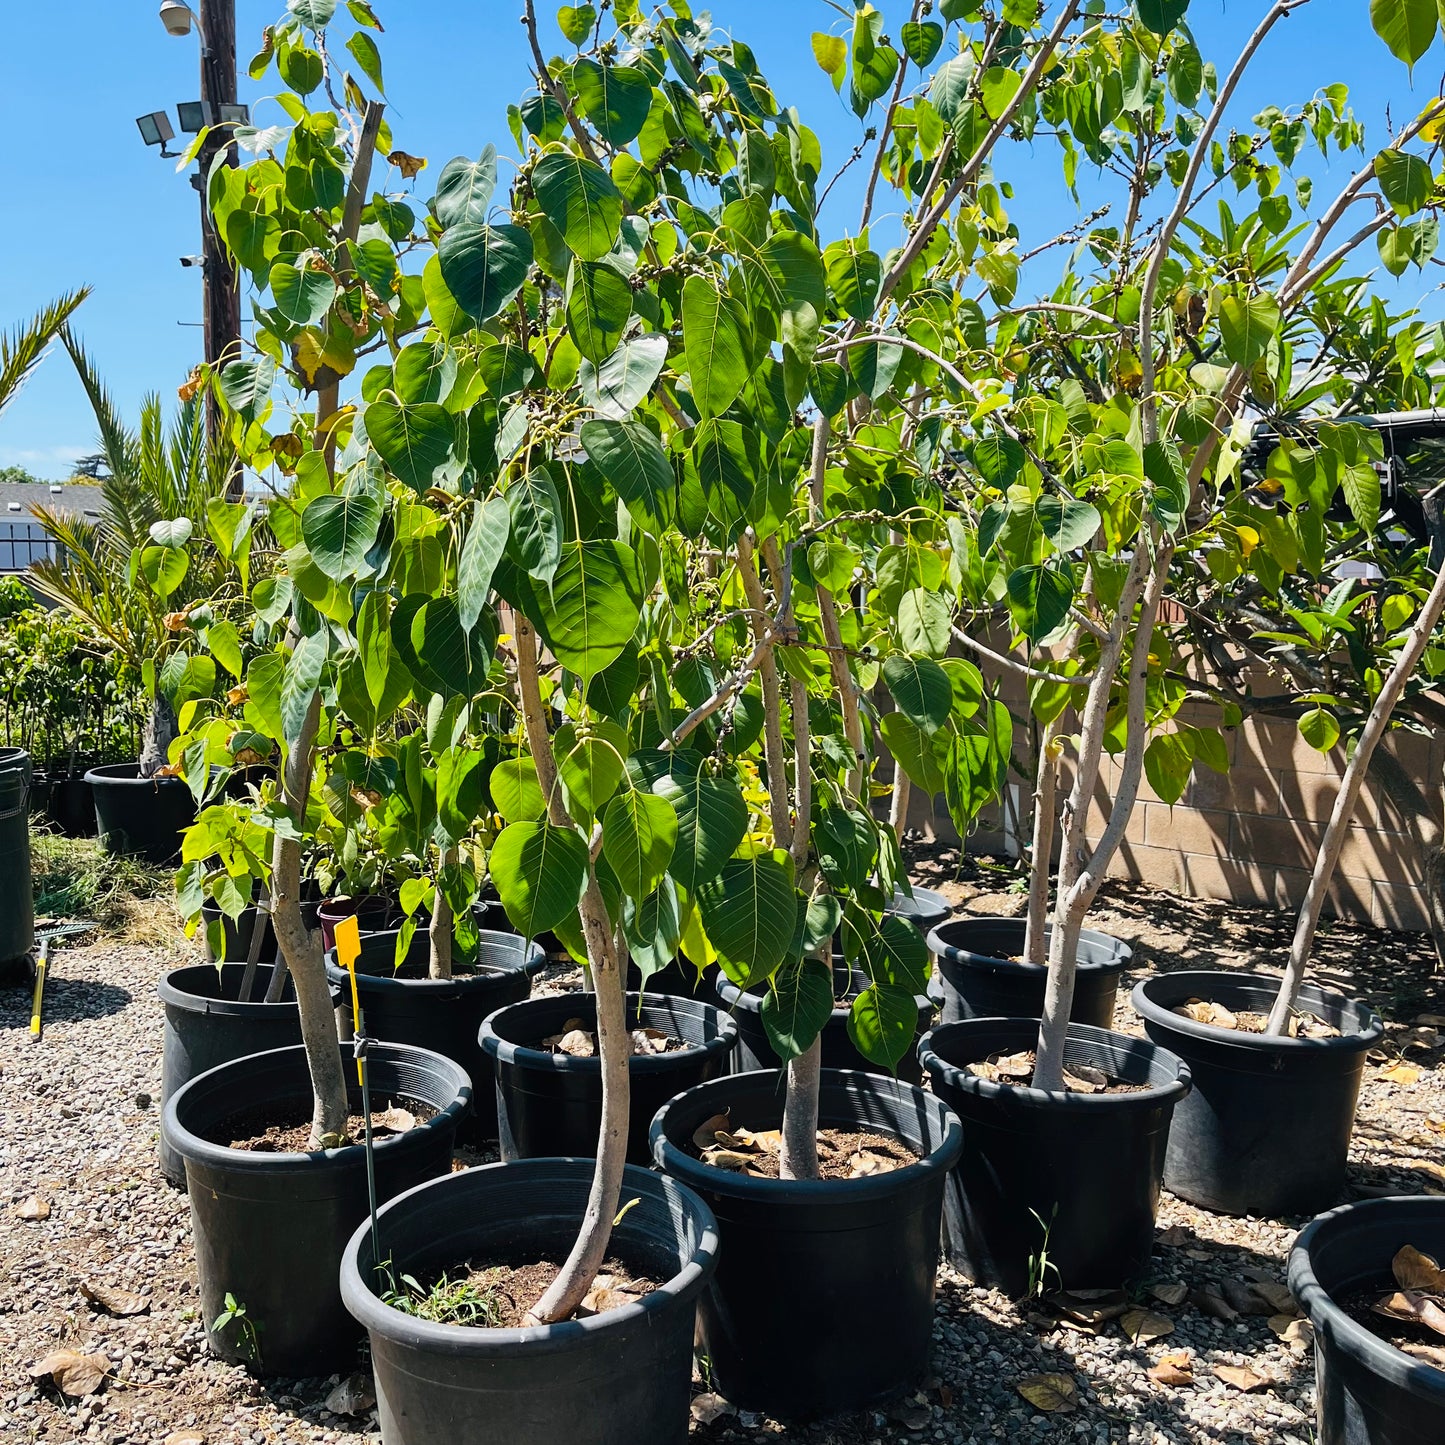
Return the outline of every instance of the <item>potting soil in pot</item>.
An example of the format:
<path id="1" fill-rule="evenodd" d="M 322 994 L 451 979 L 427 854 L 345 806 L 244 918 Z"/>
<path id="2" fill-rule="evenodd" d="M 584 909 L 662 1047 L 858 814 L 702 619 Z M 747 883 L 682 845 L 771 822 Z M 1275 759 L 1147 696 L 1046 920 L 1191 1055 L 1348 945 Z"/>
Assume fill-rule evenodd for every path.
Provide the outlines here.
<path id="1" fill-rule="evenodd" d="M 433 1323 L 499 1329 L 525 1327 L 529 1310 L 539 1301 L 560 1272 L 562 1260 L 521 1254 L 513 1259 L 466 1262 L 452 1269 L 408 1278 L 385 1300 L 391 1307 Z M 663 1282 L 609 1254 L 573 1318 L 587 1318 L 634 1303 L 657 1289 Z"/>
<path id="2" fill-rule="evenodd" d="M 1393 1281 L 1358 1290 L 1338 1302 L 1345 1313 L 1382 1341 L 1417 1359 L 1445 1370 L 1445 1275 L 1434 1258 L 1407 1244 L 1398 1251 L 1392 1262 Z"/>
<path id="3" fill-rule="evenodd" d="M 824 1180 L 851 1180 L 888 1172 L 918 1162 L 918 1154 L 896 1138 L 866 1129 L 824 1128 L 816 1134 L 820 1178 Z M 753 1132 L 742 1126 L 732 1129 L 728 1115 L 717 1115 L 695 1131 L 693 1141 L 698 1159 L 710 1166 L 759 1178 L 781 1179 L 781 1129 Z"/>
<path id="4" fill-rule="evenodd" d="M 299 1104 L 292 1109 L 256 1108 L 240 1111 L 207 1133 L 212 1142 L 251 1152 L 290 1153 L 310 1153 L 311 1118 L 309 1105 Z M 374 1099 L 371 1117 L 374 1140 L 408 1132 L 417 1124 L 433 1117 L 437 1111 L 425 1103 L 407 1099 Z M 365 1140 L 366 1119 L 360 1112 L 349 1115 L 347 1125 L 347 1143 L 356 1143 Z"/>
<path id="5" fill-rule="evenodd" d="M 566 1020 L 560 1033 L 542 1038 L 536 1046 L 541 1050 L 553 1053 L 588 1058 L 597 1056 L 597 1041 L 595 1033 L 585 1029 L 586 1020 L 580 1017 Z M 694 1046 L 685 1040 L 651 1027 L 633 1029 L 630 1036 L 630 1054 L 635 1057 L 679 1052 Z"/>
<path id="6" fill-rule="evenodd" d="M 966 1064 L 967 1072 L 991 1082 L 1032 1087 L 1037 1055 L 1032 1049 L 1013 1053 L 994 1053 L 984 1060 Z M 1064 1066 L 1063 1079 L 1065 1092 L 1083 1094 L 1126 1094 L 1146 1091 L 1148 1086 L 1119 1079 L 1098 1068 L 1079 1063 Z"/>

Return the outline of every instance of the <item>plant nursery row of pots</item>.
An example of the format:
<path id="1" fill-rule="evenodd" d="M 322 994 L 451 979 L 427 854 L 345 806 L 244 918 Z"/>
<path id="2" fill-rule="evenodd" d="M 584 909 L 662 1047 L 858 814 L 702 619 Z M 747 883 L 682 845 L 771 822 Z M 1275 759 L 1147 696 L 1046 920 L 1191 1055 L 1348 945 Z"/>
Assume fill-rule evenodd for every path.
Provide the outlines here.
<path id="1" fill-rule="evenodd" d="M 587 1441 L 684 1439 L 695 1348 L 726 1399 L 788 1421 L 859 1409 L 902 1391 L 927 1371 L 938 1249 L 970 1279 L 1024 1296 L 1045 1256 L 1052 1287 L 1102 1290 L 1147 1279 L 1160 1185 L 1209 1210 L 1277 1216 L 1312 1214 L 1339 1198 L 1364 1057 L 1383 1029 L 1368 1006 L 1313 988 L 1302 1007 L 1330 1027 L 1329 1037 L 1275 1039 L 1197 1021 L 1179 1010 L 1202 999 L 1240 1014 L 1267 1004 L 1274 981 L 1235 972 L 1175 972 L 1141 982 L 1131 999 L 1147 1038 L 1112 1032 L 1117 986 L 1131 951 L 1103 933 L 1085 936 L 1065 1063 L 1071 1078 L 1108 1080 L 1098 1092 L 1042 1092 L 987 1065 L 1030 1048 L 1044 1001 L 1044 971 L 1018 962 L 1022 921 L 949 916 L 943 899 L 920 889 L 896 901 L 927 934 L 934 965 L 929 997 L 918 999 L 917 1048 L 890 1078 L 850 1045 L 843 1006 L 824 1030 L 818 1124 L 873 1161 L 893 1142 L 897 1158 L 814 1181 L 766 1177 L 767 1138 L 783 1124 L 782 1074 L 757 1019 L 759 998 L 727 981 L 674 969 L 676 990 L 629 993 L 627 1026 L 668 1044 L 633 1056 L 626 1175 L 608 1260 L 647 1285 L 558 1324 L 464 1322 L 417 1307 L 415 1295 L 491 1264 L 562 1259 L 587 1203 L 604 1098 L 600 1059 L 555 1048 L 564 1031 L 598 1028 L 593 994 L 529 994 L 547 955 L 484 902 L 477 963 L 445 980 L 427 978 L 423 935 L 396 964 L 396 930 L 365 930 L 356 967 L 371 1109 L 405 1110 L 408 1127 L 380 1132 L 370 1152 L 378 1214 L 368 1218 L 368 1148 L 361 1143 L 315 1152 L 253 1143 L 269 1127 L 303 1123 L 312 1097 L 294 997 L 265 1002 L 274 965 L 247 961 L 255 912 L 228 930 L 226 960 L 174 970 L 160 985 L 166 1016 L 162 1169 L 190 1192 L 202 1302 L 214 1352 L 271 1376 L 314 1375 L 348 1367 L 366 1333 L 387 1445 L 437 1440 L 488 1421 L 486 1439 L 540 1440 L 562 1428 Z M 1382 1200 L 1335 1210 L 1300 1236 L 1290 1282 L 1318 1329 L 1323 1410 L 1371 1412 L 1385 1423 L 1369 1442 L 1432 1438 L 1397 1431 L 1445 1421 L 1422 1367 L 1357 1324 L 1338 1303 L 1385 1276 L 1400 1246 L 1445 1244 L 1445 1210 L 1427 1200 Z M 351 1036 L 350 978 L 331 952 L 327 965 L 343 1039 Z M 452 1172 L 453 1146 L 493 1140 L 504 1162 Z M 384 907 L 335 899 L 309 908 L 335 920 L 356 911 L 386 923 Z M 852 985 L 840 957 L 834 987 L 843 999 Z M 604 1389 L 615 1409 L 588 1409 Z"/>

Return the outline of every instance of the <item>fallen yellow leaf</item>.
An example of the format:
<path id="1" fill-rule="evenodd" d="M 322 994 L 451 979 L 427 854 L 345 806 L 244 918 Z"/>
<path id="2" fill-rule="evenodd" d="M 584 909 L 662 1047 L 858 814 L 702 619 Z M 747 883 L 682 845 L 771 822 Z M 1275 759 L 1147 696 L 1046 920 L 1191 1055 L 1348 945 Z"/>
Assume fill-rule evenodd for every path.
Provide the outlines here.
<path id="1" fill-rule="evenodd" d="M 1016 1386 L 1018 1393 L 1037 1409 L 1046 1413 L 1068 1413 L 1077 1409 L 1077 1384 L 1072 1376 L 1056 1373 L 1044 1373 L 1029 1376 L 1019 1381 Z"/>

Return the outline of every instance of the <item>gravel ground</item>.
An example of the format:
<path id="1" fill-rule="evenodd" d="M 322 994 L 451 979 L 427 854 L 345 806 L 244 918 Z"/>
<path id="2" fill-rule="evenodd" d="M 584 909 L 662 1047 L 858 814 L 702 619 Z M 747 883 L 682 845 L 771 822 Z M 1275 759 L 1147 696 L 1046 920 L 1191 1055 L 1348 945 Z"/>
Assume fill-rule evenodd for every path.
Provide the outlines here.
<path id="1" fill-rule="evenodd" d="M 63 949 L 54 959 L 42 1044 L 28 1041 L 29 995 L 0 989 L 0 1441 L 168 1442 L 172 1445 L 313 1444 L 355 1434 L 379 1441 L 373 1409 L 346 1416 L 326 1408 L 340 1379 L 260 1382 L 207 1356 L 196 1308 L 187 1205 L 155 1170 L 162 1014 L 154 988 L 160 973 L 189 959 L 189 950 L 109 944 Z M 1162 1445 L 1165 1441 L 1305 1445 L 1312 1440 L 1312 1363 L 1306 1342 L 1277 1336 L 1288 1322 L 1259 1312 L 1221 1321 L 1188 1302 L 1169 1304 L 1181 1285 L 1237 1294 L 1253 1279 L 1278 1286 L 1299 1220 L 1230 1219 L 1163 1197 L 1153 1279 L 1136 1300 L 1163 1317 L 1147 1327 L 1170 1332 L 1131 1342 L 1116 1319 L 1093 1326 L 971 1286 L 945 1267 L 940 1271 L 932 1374 L 921 1389 L 889 1410 L 798 1429 L 728 1410 L 697 1386 L 695 1441 L 771 1441 L 829 1445 L 901 1445 L 905 1442 L 1076 1442 L 1080 1445 Z M 1315 978 L 1375 1003 L 1391 1024 L 1387 1049 L 1368 1066 L 1350 1171 L 1350 1195 L 1445 1190 L 1445 1169 L 1433 1161 L 1445 1131 L 1445 1075 L 1431 1034 L 1406 1034 L 1421 1013 L 1444 1012 L 1428 938 L 1334 923 L 1319 938 Z M 1278 966 L 1292 927 L 1292 915 L 1234 908 L 1116 885 L 1106 892 L 1090 923 L 1128 939 L 1136 950 L 1128 987 L 1153 968 Z M 1001 873 L 944 856 L 918 861 L 914 873 L 972 912 L 1015 914 L 1024 903 Z M 59 1348 L 107 1356 L 105 1388 L 78 1403 L 29 1378 L 29 1366 Z M 87 1302 L 81 1284 L 142 1295 L 145 1312 L 118 1319 Z M 1057 1376 L 1068 1408 L 1046 1410 L 1022 1397 L 1018 1386 L 1034 1375 Z M 1157 1383 L 1148 1372 L 1181 1351 L 1192 1382 Z M 1138 1031 L 1123 986 L 1118 1027 Z M 1420 1073 L 1392 1078 L 1380 1076 L 1402 1059 Z"/>

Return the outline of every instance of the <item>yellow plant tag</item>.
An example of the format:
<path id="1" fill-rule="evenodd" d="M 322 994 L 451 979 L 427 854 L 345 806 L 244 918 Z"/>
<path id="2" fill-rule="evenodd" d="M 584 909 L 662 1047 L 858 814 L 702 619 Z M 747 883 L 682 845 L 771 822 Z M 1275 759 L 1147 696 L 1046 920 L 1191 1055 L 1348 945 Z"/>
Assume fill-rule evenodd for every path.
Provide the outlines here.
<path id="1" fill-rule="evenodd" d="M 340 920 L 333 929 L 337 959 L 347 971 L 350 978 L 354 1031 L 359 1034 L 362 1030 L 362 1023 L 355 969 L 355 965 L 360 953 L 359 923 L 354 915 Z M 358 1057 L 357 1064 L 359 1082 L 365 1082 L 362 1078 L 363 1061 Z"/>

